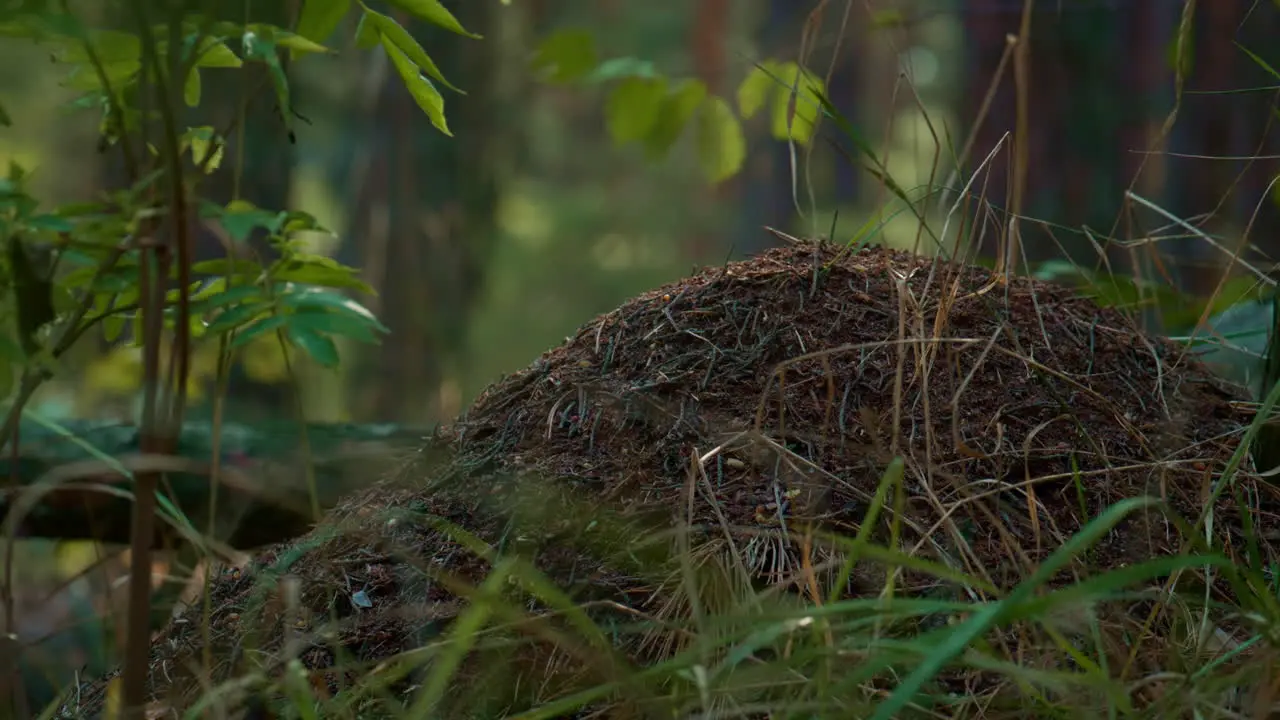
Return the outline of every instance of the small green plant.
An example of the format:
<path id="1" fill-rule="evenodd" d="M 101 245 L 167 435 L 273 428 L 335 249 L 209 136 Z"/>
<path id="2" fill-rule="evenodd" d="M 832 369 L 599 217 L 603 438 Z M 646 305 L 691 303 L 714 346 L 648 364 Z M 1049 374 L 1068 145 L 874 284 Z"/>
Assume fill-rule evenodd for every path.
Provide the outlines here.
<path id="1" fill-rule="evenodd" d="M 331 232 L 302 209 L 260 208 L 242 197 L 221 205 L 202 198 L 202 184 L 213 174 L 239 171 L 227 161 L 243 127 L 243 112 L 227 127 L 186 119 L 204 115 L 203 86 L 210 73 L 247 72 L 242 101 L 273 101 L 282 124 L 281 142 L 295 142 L 293 99 L 284 61 L 334 52 L 327 44 L 352 13 L 357 14 L 356 47 L 384 53 L 432 127 L 450 136 L 444 91 L 460 92 L 395 16 L 351 0 L 302 0 L 293 29 L 259 21 L 260 12 L 247 5 L 239 18 L 213 16 L 144 0 L 109 1 L 95 17 L 111 18 L 109 26 L 90 21 L 65 1 L 29 0 L 0 10 L 0 38 L 35 42 L 46 48 L 61 71 L 63 86 L 77 93 L 70 109 L 99 115 L 100 151 L 117 154 L 127 172 L 127 183 L 83 204 L 46 207 L 31 193 L 26 169 L 13 163 L 0 181 L 0 238 L 6 245 L 0 264 L 0 289 L 10 301 L 0 305 L 0 395 L 9 399 L 0 446 L 18 442 L 17 430 L 27 402 L 43 382 L 59 373 L 59 361 L 83 338 L 97 332 L 108 342 L 129 341 L 142 349 L 141 452 L 161 455 L 171 448 L 182 425 L 194 346 L 215 344 L 220 375 L 245 344 L 268 337 L 330 368 L 340 362 L 338 339 L 374 344 L 388 330 L 352 294 L 370 294 L 355 269 L 305 249 L 304 235 Z M 726 180 L 741 168 L 746 150 L 742 126 L 727 100 L 711 95 L 698 79 L 667 79 L 646 62 L 624 57 L 600 61 L 590 34 L 568 30 L 545 39 L 532 66 L 550 82 L 610 83 L 605 116 L 617 144 L 640 143 L 652 160 L 660 160 L 693 122 L 702 166 L 710 182 Z M 812 138 L 819 82 L 793 63 L 765 63 L 742 84 L 737 97 L 743 119 L 771 107 L 775 137 L 806 143 Z M 130 585 L 129 633 L 119 700 L 122 709 L 141 704 L 147 667 L 149 575 L 135 572 Z M 136 474 L 131 552 L 136 566 L 149 565 L 159 473 Z M 388 0 L 393 12 L 478 41 L 438 0 Z M 226 258 L 193 263 L 193 226 L 213 228 L 226 242 Z M 263 237 L 273 255 L 258 258 L 247 241 Z M 0 127 L 11 123 L 6 98 L 0 98 Z"/>

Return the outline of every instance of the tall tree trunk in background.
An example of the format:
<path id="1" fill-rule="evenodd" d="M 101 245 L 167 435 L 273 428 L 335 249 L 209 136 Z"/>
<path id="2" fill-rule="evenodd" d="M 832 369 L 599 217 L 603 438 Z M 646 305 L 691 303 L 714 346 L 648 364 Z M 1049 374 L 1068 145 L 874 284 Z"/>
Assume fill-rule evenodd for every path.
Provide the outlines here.
<path id="1" fill-rule="evenodd" d="M 785 230 L 792 229 L 797 216 L 792 188 L 791 152 L 788 144 L 774 139 L 769 130 L 768 112 L 762 112 L 765 117 L 748 123 L 748 151 L 746 165 L 737 182 L 740 201 L 738 213 L 734 219 L 734 246 L 739 255 L 757 253 L 773 245 L 773 236 L 760 230 L 764 225 Z M 866 17 L 862 7 L 854 7 L 848 27 L 841 28 L 842 7 L 829 6 L 816 36 L 809 41 L 815 50 L 806 61 L 808 69 L 824 78 L 831 68 L 828 97 L 845 116 L 857 122 L 861 110 L 859 102 L 863 89 L 861 60 L 865 55 Z M 805 20 L 818 4 L 812 0 L 767 0 L 759 36 L 760 59 L 798 62 Z M 802 147 L 796 148 L 802 163 L 806 155 L 815 165 L 815 178 L 830 172 L 834 179 L 831 197 L 818 197 L 820 203 L 846 207 L 857 202 L 861 186 L 860 170 L 827 145 L 823 138 L 834 137 L 830 122 L 822 126 L 823 130 L 811 155 Z M 832 68 L 832 53 L 839 51 Z"/>
<path id="2" fill-rule="evenodd" d="M 729 32 L 730 14 L 730 0 L 697 0 L 689 36 L 691 56 L 695 75 L 706 85 L 709 94 L 724 96 L 728 83 L 726 43 Z M 688 256 L 695 262 L 706 262 L 728 244 L 715 237 L 713 231 L 708 228 L 694 231 L 686 245 Z M 717 210 L 728 206 L 737 184 L 736 178 L 731 178 L 715 187 L 707 187 L 698 191 L 704 196 L 700 202 L 695 203 L 695 208 Z M 723 226 L 718 222 L 715 227 Z"/>
<path id="3" fill-rule="evenodd" d="M 1136 116 L 1126 88 L 1114 80 L 1117 61 L 1131 61 L 1120 42 L 1121 15 L 1115 6 L 1101 4 L 1087 7 L 1049 6 L 1036 11 L 1032 19 L 1029 78 L 1026 90 L 1031 93 L 1029 137 L 1021 140 L 1028 154 L 1029 169 L 1022 210 L 1022 216 L 1075 227 L 1086 224 L 1105 233 L 1114 221 L 1128 179 L 1121 177 L 1122 157 L 1130 150 L 1117 142 L 1127 125 L 1145 126 L 1145 118 Z M 1017 90 L 1011 59 L 997 77 L 1008 36 L 1019 34 L 1022 10 L 1020 2 L 992 7 L 980 0 L 965 5 L 963 22 L 969 45 L 969 66 L 962 118 L 971 128 L 993 83 L 998 83 L 988 113 L 981 121 L 965 171 L 972 172 L 1015 126 Z M 1084 237 L 1055 232 L 1052 237 L 1032 222 L 1022 222 L 1023 247 L 1030 262 L 1061 256 L 1063 249 L 1076 260 L 1090 264 L 1098 258 Z M 1010 173 L 1016 150 L 1011 137 L 984 170 L 988 202 L 1008 211 Z M 982 254 L 993 255 L 998 232 L 983 237 Z M 1142 14 L 1144 3 L 1130 3 L 1124 12 Z"/>
<path id="4" fill-rule="evenodd" d="M 1167 55 L 1170 41 L 1176 33 L 1179 9 L 1162 0 L 1133 0 L 1123 6 L 1123 62 L 1118 63 L 1123 90 L 1129 101 L 1127 117 L 1120 130 L 1118 151 L 1122 153 L 1120 170 L 1122 182 L 1133 183 L 1134 192 L 1163 205 L 1168 187 L 1168 160 L 1162 153 L 1163 147 L 1152 147 L 1152 143 L 1158 140 L 1163 123 L 1174 103 L 1174 83 Z M 1125 225 L 1121 224 L 1117 231 L 1122 237 L 1125 233 Z"/>
<path id="5" fill-rule="evenodd" d="M 1280 248 L 1274 238 L 1280 226 L 1274 201 L 1263 196 L 1277 169 L 1273 158 L 1248 162 L 1243 158 L 1276 152 L 1278 146 L 1274 127 L 1275 89 L 1241 92 L 1250 88 L 1273 88 L 1276 80 L 1236 46 L 1237 42 L 1275 67 L 1280 57 L 1273 45 L 1279 12 L 1273 4 L 1223 0 L 1198 3 L 1194 41 L 1194 52 L 1182 108 L 1170 150 L 1179 155 L 1168 160 L 1175 201 L 1173 211 L 1185 218 L 1198 217 L 1196 223 L 1208 234 L 1226 233 L 1226 244 L 1233 249 L 1256 207 L 1260 212 L 1249 238 L 1272 256 Z M 1179 242 L 1179 248 L 1186 256 L 1184 281 L 1202 293 L 1211 292 L 1219 279 L 1226 256 L 1200 239 L 1192 238 Z"/>
<path id="6" fill-rule="evenodd" d="M 1052 88 L 1032 101 L 1031 169 L 1023 214 L 1073 227 L 1087 224 L 1102 235 L 1114 229 L 1119 238 L 1140 237 L 1168 224 L 1166 219 L 1138 209 L 1115 223 L 1127 189 L 1144 158 L 1147 164 L 1135 188 L 1146 198 L 1183 218 L 1196 218 L 1206 233 L 1239 233 L 1257 207 L 1260 211 L 1250 239 L 1264 246 L 1280 230 L 1280 214 L 1272 201 L 1258 204 L 1276 172 L 1273 160 L 1247 162 L 1241 158 L 1275 153 L 1280 144 L 1272 128 L 1275 92 L 1229 92 L 1274 85 L 1274 79 L 1235 46 L 1238 41 L 1273 65 L 1280 61 L 1271 42 L 1280 24 L 1280 11 L 1272 4 L 1230 0 L 1198 3 L 1193 36 L 1192 61 L 1180 114 L 1165 148 L 1149 147 L 1172 104 L 1173 73 L 1170 60 L 1182 3 L 1139 0 L 1093 7 L 1048 9 L 1036 13 L 1032 35 L 1032 87 Z M 967 9 L 965 19 L 971 65 L 963 117 L 973 120 L 995 73 L 1008 33 L 1017 33 L 1020 7 L 990 8 L 976 0 Z M 1224 256 L 1201 239 L 1161 242 L 1158 250 L 1181 290 L 1201 294 L 1211 291 L 1219 279 Z M 1014 124 L 1014 89 L 1012 72 L 1005 73 L 969 161 L 973 167 Z M 1058 255 L 1056 244 L 1024 222 L 1025 247 L 1032 260 Z M 991 165 L 990 202 L 1003 205 L 1009 159 L 1004 155 Z M 1093 250 L 1077 239 L 1068 248 L 1078 261 L 1089 261 Z M 1113 249 L 1112 258 L 1123 268 L 1130 253 Z M 1139 258 L 1144 267 L 1130 268 L 1151 278 L 1152 267 Z M 1171 157 L 1143 156 L 1147 150 L 1171 152 Z"/>
<path id="7" fill-rule="evenodd" d="M 495 169 L 504 151 L 502 112 L 495 86 L 495 12 L 507 12 L 496 3 L 446 3 L 466 28 L 487 37 L 481 41 L 462 38 L 422 23 L 406 24 L 453 83 L 467 92 L 466 96 L 446 91 L 446 115 L 454 137 L 447 137 L 432 128 L 395 73 L 386 71 L 373 115 L 353 131 L 366 142 L 351 151 L 371 154 L 372 164 L 359 187 L 350 188 L 347 196 L 357 199 L 346 238 L 366 276 L 378 291 L 377 310 L 392 333 L 357 366 L 352 383 L 354 415 L 387 421 L 426 422 L 450 417 L 459 410 L 450 377 L 463 350 L 469 318 L 482 289 L 485 267 L 495 243 L 498 182 Z"/>
<path id="8" fill-rule="evenodd" d="M 1275 89 L 1276 78 L 1251 60 L 1241 57 L 1248 67 L 1235 81 L 1237 88 L 1264 87 L 1269 89 L 1251 93 L 1240 98 L 1246 103 L 1245 120 L 1251 124 L 1252 131 L 1244 142 L 1246 155 L 1270 156 L 1254 162 L 1247 168 L 1236 198 L 1236 211 L 1242 229 L 1257 208 L 1257 216 L 1247 239 L 1274 262 L 1280 256 L 1280 195 L 1271 184 L 1280 172 L 1280 163 L 1275 158 L 1280 156 L 1280 122 L 1278 113 L 1280 98 Z M 1273 3 L 1255 5 L 1240 34 L 1241 43 L 1264 60 L 1272 68 L 1280 67 L 1280 51 L 1276 48 L 1275 39 L 1280 36 L 1280 7 Z"/>

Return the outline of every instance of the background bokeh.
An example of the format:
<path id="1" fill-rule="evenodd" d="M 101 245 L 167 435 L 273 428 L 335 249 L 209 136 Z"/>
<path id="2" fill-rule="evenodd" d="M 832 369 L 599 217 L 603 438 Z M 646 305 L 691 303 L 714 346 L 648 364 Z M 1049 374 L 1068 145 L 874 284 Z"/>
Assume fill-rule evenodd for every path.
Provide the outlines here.
<path id="1" fill-rule="evenodd" d="M 222 203 L 237 194 L 267 209 L 307 209 L 338 234 L 316 247 L 360 269 L 379 295 L 363 299 L 392 331 L 379 347 L 347 347 L 339 372 L 298 363 L 292 380 L 274 342 L 253 343 L 243 355 L 229 388 L 231 420 L 304 417 L 427 425 L 456 416 L 490 381 L 524 366 L 595 315 L 696 267 L 760 251 L 778 241 L 762 227 L 847 241 L 873 218 L 881 219 L 869 241 L 911 247 L 918 224 L 852 157 L 857 150 L 828 126 L 809 147 L 793 147 L 770 136 L 766 117 L 747 120 L 747 160 L 740 174 L 714 187 L 705 182 L 687 136 L 659 163 L 613 143 L 605 129 L 602 88 L 542 82 L 529 63 L 543 40 L 564 29 L 589 30 L 604 58 L 638 58 L 673 76 L 694 76 L 730 100 L 756 61 L 797 60 L 825 78 L 833 103 L 854 123 L 903 188 L 942 185 L 971 135 L 966 173 L 998 147 L 980 181 L 991 204 L 1005 209 L 1014 165 L 1007 143 L 1016 121 L 1015 76 L 1008 43 L 1030 5 L 1028 165 L 1022 236 L 1031 267 L 1062 261 L 1093 267 L 1103 256 L 1117 268 L 1198 296 L 1212 293 L 1229 258 L 1204 235 L 1232 250 L 1245 241 L 1262 268 L 1280 237 L 1280 195 L 1272 190 L 1280 147 L 1273 131 L 1279 64 L 1280 6 L 1271 2 L 1220 0 L 1196 3 L 1181 94 L 1175 81 L 1174 47 L 1185 4 L 1166 0 L 858 0 L 688 0 L 680 3 L 609 0 L 445 2 L 481 42 L 401 18 L 463 95 L 445 93 L 452 139 L 432 129 L 382 55 L 354 48 L 354 22 L 333 37 L 333 56 L 308 58 L 289 70 L 299 119 L 293 144 L 270 101 L 239 106 L 241 72 L 211 70 L 204 77 L 201 123 L 220 126 L 243 111 L 246 129 L 227 152 L 239 171 L 216 174 L 205 192 Z M 15 122 L 0 132 L 0 162 L 18 161 L 36 173 L 36 190 L 51 204 L 92 199 L 121 182 L 120 168 L 97 148 L 98 116 L 65 108 L 76 92 L 58 85 L 61 71 L 39 46 L 0 42 L 0 94 Z M 132 419 L 141 373 L 136 348 L 88 341 L 37 398 L 34 409 L 46 416 Z M 32 596 L 50 587 L 52 549 L 28 542 L 22 555 Z M 69 601 L 27 603 L 28 627 L 42 632 L 75 613 Z M 197 349 L 195 402 L 207 402 L 213 390 L 213 347 Z M 1125 196 L 1128 191 L 1197 228 L 1195 233 Z M 276 8 L 286 25 L 298 3 L 257 3 L 255 9 Z M 202 257 L 220 253 L 212 231 L 201 238 Z M 64 552 L 62 571 L 84 564 L 96 548 L 74 561 Z M 86 581 L 59 597 L 90 597 Z M 982 241 L 989 256 L 999 229 L 991 228 Z"/>

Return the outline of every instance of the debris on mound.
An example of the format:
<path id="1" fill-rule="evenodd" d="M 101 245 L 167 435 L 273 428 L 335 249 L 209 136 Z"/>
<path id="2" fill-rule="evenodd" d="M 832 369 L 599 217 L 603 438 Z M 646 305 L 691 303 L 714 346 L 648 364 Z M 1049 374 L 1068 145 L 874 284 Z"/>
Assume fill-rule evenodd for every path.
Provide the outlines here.
<path id="1" fill-rule="evenodd" d="M 376 664 L 429 643 L 446 630 L 500 557 L 525 557 L 601 622 L 660 620 L 661 627 L 615 643 L 621 655 L 549 649 L 486 657 L 521 658 L 541 699 L 631 664 L 651 662 L 686 644 L 676 626 L 690 617 L 690 594 L 670 557 L 679 546 L 726 569 L 728 592 L 778 589 L 803 599 L 815 587 L 828 594 L 839 573 L 839 551 L 814 533 L 858 534 L 892 459 L 901 457 L 903 504 L 884 507 L 870 538 L 980 580 L 997 594 L 1013 587 L 1090 520 L 1120 499 L 1151 495 L 1194 524 L 1250 418 L 1238 404 L 1245 391 L 1218 380 L 1180 346 L 1136 331 L 1129 319 L 1060 287 L 1018 277 L 1001 283 L 989 272 L 884 249 L 854 251 L 802 243 L 700 273 L 641 296 L 591 322 L 526 369 L 495 384 L 397 475 L 342 503 L 314 533 L 221 576 L 211 589 L 214 682 L 255 670 L 274 680 L 290 657 L 299 660 L 321 692 L 338 693 Z M 1159 510 L 1133 512 L 1054 581 L 1059 583 L 1184 550 L 1183 535 Z M 154 646 L 152 680 L 156 697 L 188 708 L 203 683 L 189 666 L 200 663 L 204 615 L 198 605 L 168 629 Z M 1237 497 L 1250 499 L 1255 517 L 1276 512 L 1276 490 L 1242 472 L 1237 493 L 1223 493 L 1213 507 L 1215 548 L 1229 554 L 1244 546 Z M 895 593 L 974 598 L 921 571 L 900 574 Z M 872 597 L 885 585 L 885 569 L 859 565 L 838 595 Z M 511 588 L 528 612 L 552 606 L 545 594 Z M 423 678 L 411 675 L 387 693 L 409 693 Z M 547 685 L 553 667 L 564 669 L 562 686 Z M 448 453 L 447 464 L 427 462 L 435 450 Z M 656 573 L 644 569 L 652 558 L 667 558 Z M 1215 582 L 1208 588 L 1219 601 L 1229 592 Z"/>

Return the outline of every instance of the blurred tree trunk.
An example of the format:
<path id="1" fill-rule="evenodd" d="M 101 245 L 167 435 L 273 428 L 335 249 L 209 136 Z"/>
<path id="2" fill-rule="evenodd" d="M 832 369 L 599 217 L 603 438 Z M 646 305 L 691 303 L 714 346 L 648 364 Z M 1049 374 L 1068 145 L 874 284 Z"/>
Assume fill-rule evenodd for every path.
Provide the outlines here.
<path id="1" fill-rule="evenodd" d="M 1274 175 L 1274 163 L 1265 159 L 1250 163 L 1245 158 L 1276 153 L 1274 80 L 1235 45 L 1240 43 L 1274 66 L 1280 60 L 1271 41 L 1280 27 L 1280 11 L 1273 4 L 1228 0 L 1197 3 L 1190 68 L 1178 120 L 1164 147 L 1150 147 L 1173 104 L 1172 52 L 1183 3 L 1135 0 L 1127 3 L 1038 11 L 1032 25 L 1030 174 L 1023 215 L 1075 227 L 1087 224 L 1103 238 L 1113 231 L 1119 239 L 1138 238 L 1168 226 L 1167 218 L 1133 207 L 1122 217 L 1123 196 L 1145 159 L 1146 165 L 1133 188 L 1143 197 L 1210 233 L 1237 237 L 1256 209 L 1259 215 L 1249 237 L 1273 252 L 1280 219 L 1275 203 L 1262 198 Z M 965 12 L 966 35 L 970 43 L 970 67 L 963 118 L 973 122 L 1004 51 L 1005 35 L 1018 32 L 1021 9 L 1013 5 L 996 7 L 974 0 Z M 1136 254 L 1140 267 L 1131 269 L 1159 282 L 1144 252 L 1157 251 L 1182 290 L 1204 295 L 1216 286 L 1225 256 L 1197 237 L 1162 242 Z M 1011 66 L 1002 78 L 989 113 L 979 130 L 969 166 L 974 167 L 1014 124 L 1014 80 Z M 1032 262 L 1061 254 L 1056 243 L 1032 223 L 1022 223 L 1026 251 Z M 1011 154 L 999 155 L 990 166 L 989 201 L 1004 208 Z M 1093 260 L 1093 250 L 1077 237 L 1066 248 L 1078 262 Z M 1135 254 L 1112 247 L 1111 258 L 1124 268 Z M 988 255 L 994 248 L 994 233 L 983 244 Z M 1067 241 L 1068 233 L 1054 232 L 1057 241 Z"/>
<path id="2" fill-rule="evenodd" d="M 1210 234 L 1225 235 L 1225 245 L 1234 250 L 1253 214 L 1259 212 L 1248 239 L 1272 256 L 1280 248 L 1274 238 L 1280 227 L 1276 203 L 1266 196 L 1267 186 L 1275 176 L 1275 159 L 1247 160 L 1255 155 L 1275 155 L 1279 147 L 1274 126 L 1276 107 L 1275 79 L 1237 46 L 1237 42 L 1276 68 L 1280 58 L 1273 41 L 1280 26 L 1280 11 L 1272 3 L 1255 3 L 1238 0 L 1218 0 L 1197 4 L 1193 57 L 1182 108 L 1169 150 L 1177 154 L 1168 161 L 1174 203 L 1172 210 Z M 1202 293 L 1213 292 L 1227 257 L 1197 237 L 1176 243 L 1184 268 L 1184 283 Z"/>
<path id="3" fill-rule="evenodd" d="M 379 93 L 371 115 L 351 117 L 352 152 L 366 154 L 372 159 L 367 173 L 351 173 L 356 185 L 346 193 L 355 200 L 343 257 L 363 268 L 367 280 L 380 292 L 374 307 L 391 331 L 380 347 L 365 352 L 351 382 L 353 415 L 386 421 L 425 422 L 446 419 L 459 410 L 452 377 L 465 348 L 469 318 L 483 288 L 485 268 L 495 243 L 500 161 L 507 150 L 505 117 L 496 87 L 497 13 L 511 11 L 495 3 L 446 3 L 466 28 L 486 37 L 480 41 L 462 38 L 422 23 L 406 23 L 453 84 L 465 90 L 466 96 L 445 91 L 446 115 L 454 138 L 434 130 L 394 72 L 381 72 Z"/>
<path id="4" fill-rule="evenodd" d="M 706 86 L 709 94 L 724 97 L 728 82 L 726 43 L 729 32 L 730 14 L 730 0 L 697 0 L 689 36 L 690 46 L 689 51 L 695 74 Z M 709 262 L 713 255 L 722 254 L 727 245 L 711 228 L 722 228 L 725 224 L 717 223 L 692 232 L 686 243 L 686 250 L 693 263 Z M 726 200 L 733 195 L 737 179 L 731 178 L 717 186 L 700 188 L 697 192 L 702 196 L 693 206 L 698 209 L 721 208 L 727 205 Z"/>
<path id="5" fill-rule="evenodd" d="M 763 112 L 764 118 L 751 120 L 747 125 L 748 149 L 746 165 L 736 180 L 740 202 L 734 221 L 735 250 L 740 254 L 754 254 L 774 245 L 774 237 L 761 229 L 766 226 L 792 231 L 797 215 L 792 189 L 791 153 L 788 144 L 774 139 L 769 131 L 768 112 Z M 864 87 L 862 77 L 866 46 L 865 18 L 861 8 L 854 8 L 848 27 L 840 28 L 844 8 L 838 7 L 826 12 L 816 37 L 809 41 L 814 50 L 805 61 L 807 68 L 826 80 L 826 71 L 831 70 L 828 94 L 831 101 L 845 116 L 857 122 L 861 111 L 860 100 Z M 801 62 L 799 55 L 805 20 L 817 5 L 809 0 L 767 0 L 759 32 L 760 59 Z M 841 207 L 856 203 L 861 187 L 860 170 L 839 153 L 827 146 L 825 138 L 834 137 L 830 122 L 825 123 L 811 155 L 802 147 L 797 147 L 798 161 L 815 163 L 814 178 L 830 175 L 833 179 L 832 197 L 818 197 L 819 203 Z M 807 233 L 809 228 L 796 231 Z"/>
<path id="6" fill-rule="evenodd" d="M 1122 160 L 1130 149 L 1119 146 L 1126 127 L 1146 128 L 1146 118 L 1136 111 L 1129 88 L 1113 80 L 1118 59 L 1134 62 L 1121 38 L 1124 19 L 1131 17 L 1138 23 L 1149 22 L 1157 4 L 1138 1 L 1126 4 L 1122 12 L 1109 5 L 1046 7 L 1036 10 L 1031 22 L 1029 83 L 1022 91 L 1029 93 L 1029 137 L 1022 140 L 1027 152 L 1029 169 L 1022 210 L 1023 216 L 1076 228 L 1086 224 L 1105 234 L 1114 223 L 1128 179 L 1121 176 Z M 974 0 L 964 8 L 965 37 L 969 40 L 969 67 L 962 116 L 970 132 L 975 122 L 982 121 L 964 171 L 971 174 L 1006 135 L 1005 143 L 984 169 L 981 178 L 987 178 L 985 202 L 1009 211 L 1010 177 L 1015 155 L 1016 86 L 1012 57 L 999 73 L 1009 36 L 1019 35 L 1022 11 L 1020 2 L 992 6 L 984 0 Z M 1023 249 L 1030 263 L 1061 256 L 1064 250 L 1075 259 L 1091 266 L 1098 257 L 1084 237 L 1060 232 L 1047 233 L 1037 223 L 1022 222 Z M 982 240 L 982 255 L 993 256 L 999 232 L 992 230 Z M 986 117 L 978 116 L 993 83 L 996 88 Z"/>

